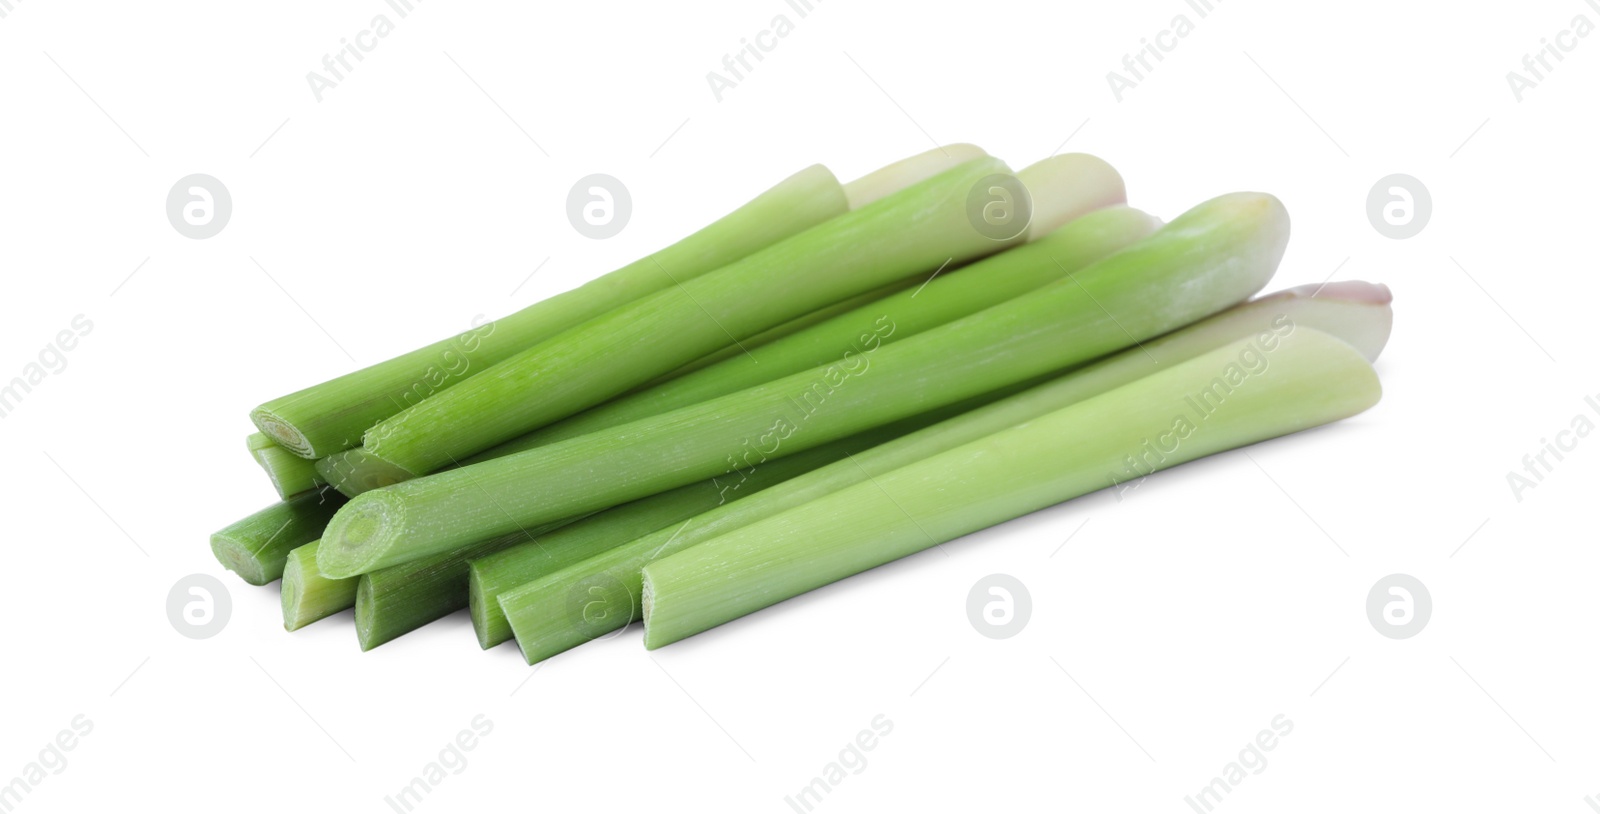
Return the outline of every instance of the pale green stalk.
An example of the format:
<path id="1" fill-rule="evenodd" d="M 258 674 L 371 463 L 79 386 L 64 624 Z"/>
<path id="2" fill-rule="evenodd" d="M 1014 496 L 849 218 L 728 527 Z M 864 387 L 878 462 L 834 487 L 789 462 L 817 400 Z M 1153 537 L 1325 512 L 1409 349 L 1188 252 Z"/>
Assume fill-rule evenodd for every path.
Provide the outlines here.
<path id="1" fill-rule="evenodd" d="M 646 647 L 655 649 L 838 580 L 953 539 L 1066 500 L 1212 454 L 1332 422 L 1361 412 L 1378 402 L 1381 388 L 1369 363 L 1355 347 L 1307 327 L 1274 338 L 1271 348 L 1252 336 L 1082 402 L 883 475 L 644 566 L 642 580 Z"/>
<path id="2" fill-rule="evenodd" d="M 854 455 L 851 459 L 804 474 L 739 503 L 710 511 L 680 529 L 647 535 L 578 564 L 500 594 L 500 604 L 526 659 L 532 664 L 641 618 L 641 569 L 650 562 L 803 505 L 821 497 L 1128 384 L 1253 335 L 1264 343 L 1303 327 L 1336 335 L 1374 360 L 1386 344 L 1393 318 L 1388 289 L 1365 283 L 1351 282 L 1289 290 L 1268 295 L 1007 397 Z M 610 613 L 610 626 L 571 621 L 567 588 L 575 583 L 611 586 L 606 594 L 589 598 L 609 603 L 589 607 Z"/>
<path id="3" fill-rule="evenodd" d="M 283 571 L 280 589 L 280 598 L 285 630 L 293 631 L 319 620 L 353 607 L 355 603 L 359 578 L 333 579 L 323 576 L 316 567 L 315 559 L 318 542 L 314 541 L 290 551 Z"/>
<path id="4" fill-rule="evenodd" d="M 256 432 L 247 436 L 247 446 L 253 457 L 265 472 L 280 498 L 287 498 L 309 490 L 326 482 L 318 472 L 316 462 L 299 457 L 280 446 L 264 433 Z"/>
<path id="5" fill-rule="evenodd" d="M 303 493 L 272 505 L 232 524 L 211 536 L 211 547 L 218 561 L 250 584 L 263 585 L 280 578 L 290 551 L 319 538 L 337 509 L 346 503 L 346 499 L 333 490 L 325 488 Z"/>
<path id="6" fill-rule="evenodd" d="M 608 402 L 488 450 L 483 460 L 614 427 L 721 396 L 914 336 L 1013 298 L 1074 273 L 1148 236 L 1159 224 L 1147 214 L 1127 207 L 1113 207 L 1086 214 L 1062 227 L 1054 245 L 1054 263 L 1026 267 L 981 263 L 938 275 L 920 285 L 861 306 L 812 327 L 638 393 Z"/>
<path id="7" fill-rule="evenodd" d="M 792 478 L 836 462 L 944 418 L 947 411 L 935 412 L 891 424 L 726 476 L 716 477 L 618 506 L 529 543 L 525 543 L 472 562 L 469 607 L 481 647 L 488 648 L 512 638 L 512 632 L 497 600 L 501 592 L 603 554 L 608 550 L 658 531 L 669 538 L 683 521 L 723 507 L 731 507 Z M 566 585 L 568 598 L 588 593 L 590 584 L 578 581 Z M 576 618 L 582 620 L 584 600 Z M 593 625 L 593 619 L 575 624 Z"/>

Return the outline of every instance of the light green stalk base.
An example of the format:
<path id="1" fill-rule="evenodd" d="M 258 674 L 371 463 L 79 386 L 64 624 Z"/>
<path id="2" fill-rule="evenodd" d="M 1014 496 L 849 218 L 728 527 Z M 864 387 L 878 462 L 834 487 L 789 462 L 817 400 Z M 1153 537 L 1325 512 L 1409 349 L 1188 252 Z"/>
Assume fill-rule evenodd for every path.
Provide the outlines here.
<path id="1" fill-rule="evenodd" d="M 841 185 L 826 168 L 816 164 L 794 175 L 723 218 L 675 244 L 570 291 L 555 296 L 506 317 L 414 351 L 263 404 L 250 415 L 258 428 L 294 454 L 310 459 L 321 458 L 360 444 L 365 431 L 414 403 L 460 384 L 479 372 L 572 327 L 638 299 L 719 268 L 846 212 L 848 205 Z"/>
<path id="2" fill-rule="evenodd" d="M 1278 200 L 1267 195 L 1241 192 L 1201 204 L 1145 240 L 1063 280 L 981 312 L 851 360 L 791 376 L 617 428 L 363 494 L 334 517 L 318 553 L 319 565 L 330 576 L 350 576 L 450 549 L 473 540 L 572 514 L 597 510 L 798 451 L 1077 364 L 1191 323 L 1232 305 L 1260 288 L 1275 268 L 1288 236 L 1287 216 Z M 1053 235 L 984 262 L 1052 265 Z"/>
<path id="3" fill-rule="evenodd" d="M 1218 349 L 1245 336 L 1264 336 L 1299 328 L 1323 329 L 1356 346 L 1374 360 L 1386 341 L 1392 320 L 1387 288 L 1360 283 L 1343 283 L 1325 290 L 1314 300 L 1304 288 L 1280 292 L 1236 307 L 1214 317 L 983 406 L 961 411 L 954 417 L 795 478 L 740 503 L 705 513 L 683 528 L 647 535 L 586 561 L 500 594 L 501 607 L 529 664 L 540 661 L 640 618 L 641 590 L 640 570 L 648 563 L 805 504 L 816 499 L 1136 381 L 1145 376 Z M 615 607 L 632 609 L 631 618 L 610 620 L 612 627 L 587 620 L 580 624 L 569 618 L 567 588 L 575 583 L 613 586 L 610 597 Z"/>
<path id="4" fill-rule="evenodd" d="M 222 565 L 252 585 L 264 585 L 281 577 L 289 553 L 294 549 L 318 539 L 337 509 L 346 503 L 345 498 L 330 489 L 321 489 L 299 495 L 261 510 L 213 534 L 210 539 L 213 553 Z"/>
<path id="5" fill-rule="evenodd" d="M 283 573 L 281 585 L 281 603 L 285 630 L 293 631 L 319 620 L 353 607 L 356 601 L 358 578 L 332 579 L 325 577 L 316 569 L 315 554 L 318 543 L 314 541 L 290 551 Z"/>
<path id="6" fill-rule="evenodd" d="M 326 482 L 318 473 L 317 463 L 297 456 L 277 444 L 266 434 L 258 432 L 247 436 L 247 446 L 253 457 L 266 473 L 279 496 L 285 499 L 309 490 Z"/>
<path id="7" fill-rule="evenodd" d="M 1379 401 L 1380 386 L 1367 360 L 1353 347 L 1310 328 L 1275 337 L 1271 350 L 1252 336 L 1083 402 L 881 476 L 644 566 L 642 598 L 646 648 L 657 648 L 846 577 L 955 538 L 1095 490 L 1118 485 L 1197 458 L 1335 421 L 1361 412 Z"/>
<path id="8" fill-rule="evenodd" d="M 721 396 L 857 354 L 870 353 L 885 344 L 900 341 L 1022 295 L 1078 271 L 1148 236 L 1158 225 L 1149 215 L 1127 207 L 1112 207 L 1088 214 L 1063 226 L 1054 237 L 1052 255 L 1056 262 L 1024 266 L 979 262 L 962 269 L 946 271 L 907 290 L 861 306 L 805 330 L 650 389 L 603 404 L 494 448 L 496 457 L 614 427 Z"/>

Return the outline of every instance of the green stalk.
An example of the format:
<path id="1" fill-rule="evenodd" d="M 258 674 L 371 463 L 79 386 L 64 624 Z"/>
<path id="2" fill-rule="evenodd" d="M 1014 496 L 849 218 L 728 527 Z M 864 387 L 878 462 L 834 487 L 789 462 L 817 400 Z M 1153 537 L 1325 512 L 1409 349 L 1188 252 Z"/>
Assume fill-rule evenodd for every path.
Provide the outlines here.
<path id="1" fill-rule="evenodd" d="M 582 519 L 575 517 L 552 522 L 450 551 L 361 575 L 353 580 L 357 583 L 354 603 L 356 630 L 361 650 L 367 651 L 466 607 L 468 567 L 471 560 L 488 556 L 509 547 L 537 540 L 540 536 Z"/>
<path id="2" fill-rule="evenodd" d="M 915 335 L 998 304 L 1076 272 L 1148 236 L 1158 224 L 1148 215 L 1127 207 L 1112 207 L 1088 214 L 1061 227 L 1052 255 L 1057 262 L 1026 267 L 981 263 L 941 274 L 929 282 L 859 307 L 810 328 L 636 394 L 614 400 L 493 448 L 495 457 L 610 428 L 715 398 Z"/>
<path id="3" fill-rule="evenodd" d="M 824 166 L 814 165 L 793 175 L 745 205 L 677 243 L 572 290 L 550 298 L 508 316 L 394 358 L 257 406 L 250 417 L 261 431 L 298 456 L 315 459 L 358 445 L 366 430 L 424 398 L 458 385 L 477 373 L 566 330 L 636 300 L 721 267 L 844 213 L 848 207 L 842 186 Z"/>
<path id="4" fill-rule="evenodd" d="M 841 442 L 783 460 L 744 477 L 713 479 L 657 494 L 533 534 L 518 533 L 412 563 L 408 563 L 338 582 L 350 584 L 350 602 L 356 607 L 358 636 L 366 651 L 455 611 L 473 605 L 468 598 L 504 580 L 524 581 L 514 576 L 562 568 L 609 548 L 744 496 L 791 476 L 883 439 L 869 434 L 854 446 Z M 485 635 L 476 609 L 472 620 L 482 643 Z"/>
<path id="5" fill-rule="evenodd" d="M 884 166 L 862 177 L 843 185 L 843 191 L 851 210 L 859 209 L 959 164 L 985 157 L 988 153 L 975 145 L 959 143 L 940 146 Z"/>
<path id="6" fill-rule="evenodd" d="M 213 553 L 222 565 L 252 585 L 266 585 L 282 575 L 289 552 L 319 538 L 327 524 L 347 499 L 330 489 L 321 489 L 300 494 L 270 506 L 230 525 L 210 536 Z"/>
<path id="7" fill-rule="evenodd" d="M 669 381 L 713 365 L 805 330 L 843 314 L 907 289 L 916 287 L 921 281 L 910 279 L 895 282 L 880 288 L 811 312 L 788 322 L 740 341 L 739 345 L 730 345 L 696 360 L 641 386 L 618 398 L 626 398 Z M 473 459 L 488 455 L 499 446 L 474 455 Z M 515 439 L 501 446 L 517 443 Z"/>
<path id="8" fill-rule="evenodd" d="M 316 567 L 315 559 L 318 542 L 314 541 L 290 551 L 282 576 L 280 596 L 285 630 L 293 631 L 319 620 L 353 607 L 355 603 L 359 578 L 333 579 L 323 576 Z"/>
<path id="9" fill-rule="evenodd" d="M 670 538 L 681 522 L 719 508 L 733 505 L 799 475 L 836 462 L 921 427 L 941 417 L 938 413 L 898 422 L 729 475 L 695 483 L 618 506 L 529 543 L 525 543 L 472 562 L 468 605 L 480 645 L 486 649 L 511 639 L 512 632 L 497 600 L 501 592 L 601 555 L 608 550 L 658 531 Z M 577 582 L 567 584 L 567 596 L 586 595 L 591 586 L 604 591 L 603 586 Z M 581 609 L 573 624 L 586 627 L 596 620 L 583 621 Z"/>
<path id="10" fill-rule="evenodd" d="M 332 576 L 349 576 L 435 553 L 521 525 L 599 509 L 808 448 L 1088 360 L 1198 320 L 1246 298 L 1271 276 L 1287 240 L 1287 215 L 1275 197 L 1242 192 L 1202 204 L 1147 239 L 1063 280 L 960 320 L 866 354 L 616 428 L 360 495 L 333 519 L 318 552 L 319 567 Z M 983 262 L 1053 265 L 1054 234 Z"/>
<path id="11" fill-rule="evenodd" d="M 299 457 L 280 446 L 264 433 L 257 432 L 247 436 L 247 446 L 253 457 L 266 473 L 280 497 L 286 499 L 326 482 L 318 472 L 316 462 Z"/>
<path id="12" fill-rule="evenodd" d="M 1090 221 L 1057 238 L 1056 263 L 1005 274 L 938 269 L 931 278 L 897 282 L 888 288 L 914 289 L 896 294 L 880 289 L 852 298 L 856 306 L 819 320 L 838 305 L 815 311 L 692 363 L 603 404 L 464 458 L 447 468 L 489 460 L 556 441 L 609 428 L 805 370 L 870 346 L 900 339 L 987 307 L 1072 272 L 1149 234 L 1155 221 L 1119 205 L 1126 193 L 1119 174 L 1101 159 L 1083 154 L 1057 155 L 1023 169 L 1016 177 L 1028 188 L 1050 191 L 1036 199 L 1029 223 L 1030 240 L 1048 233 L 1055 226 L 1085 218 Z M 349 496 L 409 479 L 409 472 L 362 448 L 328 457 L 317 465 L 324 477 Z M 699 370 L 726 353 L 712 370 Z"/>
<path id="13" fill-rule="evenodd" d="M 980 179 L 1009 171 L 999 159 L 983 158 L 967 163 L 723 267 L 618 308 L 517 355 L 450 390 L 434 395 L 370 429 L 363 440 L 366 451 L 418 476 L 599 403 L 745 337 L 833 303 L 940 266 L 995 252 L 1018 240 L 1002 241 L 985 236 L 967 221 L 967 196 Z M 662 273 L 676 277 L 675 269 L 663 264 Z"/>
<path id="14" fill-rule="evenodd" d="M 1378 377 L 1362 354 L 1342 341 L 1308 328 L 1278 338 L 1272 351 L 1253 336 L 1048 415 L 888 473 L 644 566 L 642 580 L 646 647 L 654 649 L 846 577 L 1056 503 L 1205 456 L 1360 414 L 1379 400 Z M 1130 467 L 1136 456 L 1145 464 Z"/>
<path id="15" fill-rule="evenodd" d="M 323 479 L 344 494 L 351 497 L 411 479 L 409 473 L 359 447 L 316 461 L 316 470 Z M 802 330 L 844 312 L 882 298 L 888 294 L 909 287 L 912 283 L 903 282 L 845 301 L 839 305 L 819 310 L 751 339 L 744 340 L 740 343 L 752 351 L 764 344 Z M 537 431 L 483 451 L 460 461 L 463 466 L 500 457 L 544 443 L 533 439 Z M 712 354 L 660 379 L 665 381 L 715 363 L 719 354 Z M 742 352 L 738 346 L 728 346 L 735 355 Z M 628 400 L 632 395 L 625 395 L 613 401 Z"/>
<path id="16" fill-rule="evenodd" d="M 618 628 L 641 617 L 641 569 L 650 562 L 814 501 L 824 496 L 1134 382 L 1157 371 L 1166 370 L 1250 335 L 1269 341 L 1266 335 L 1306 328 L 1332 333 L 1375 360 L 1387 340 L 1393 317 L 1387 288 L 1355 282 L 1334 284 L 1315 291 L 1302 287 L 1266 296 L 1023 391 L 855 455 L 850 459 L 797 477 L 748 500 L 708 512 L 681 529 L 647 535 L 584 562 L 501 593 L 499 601 L 527 661 L 533 664 L 612 630 L 592 624 L 576 625 L 569 618 L 568 586 L 581 583 L 614 586 L 602 599 L 632 612 L 631 618 L 612 618 Z"/>

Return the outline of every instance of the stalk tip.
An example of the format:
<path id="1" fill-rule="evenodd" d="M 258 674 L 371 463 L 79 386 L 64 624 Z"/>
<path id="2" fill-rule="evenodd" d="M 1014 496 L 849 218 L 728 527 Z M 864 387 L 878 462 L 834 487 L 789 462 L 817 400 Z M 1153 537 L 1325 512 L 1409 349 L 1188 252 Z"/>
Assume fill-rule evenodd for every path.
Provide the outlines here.
<path id="1" fill-rule="evenodd" d="M 1368 305 L 1389 305 L 1394 297 L 1387 285 L 1354 280 L 1327 283 L 1302 285 L 1285 290 L 1276 296 L 1289 297 L 1303 297 L 1327 300 L 1335 300 Z"/>
<path id="2" fill-rule="evenodd" d="M 880 199 L 967 162 L 988 156 L 987 152 L 973 144 L 957 143 L 937 147 L 887 165 L 843 185 L 844 193 L 850 210 L 857 210 Z"/>
<path id="3" fill-rule="evenodd" d="M 1036 240 L 1074 219 L 1097 209 L 1126 203 L 1126 190 L 1124 180 L 1114 167 L 1102 159 L 1086 153 L 1069 153 L 1049 157 L 1022 169 L 1015 174 L 1027 189 L 1032 202 L 1032 210 L 1028 233 L 1029 241 Z"/>

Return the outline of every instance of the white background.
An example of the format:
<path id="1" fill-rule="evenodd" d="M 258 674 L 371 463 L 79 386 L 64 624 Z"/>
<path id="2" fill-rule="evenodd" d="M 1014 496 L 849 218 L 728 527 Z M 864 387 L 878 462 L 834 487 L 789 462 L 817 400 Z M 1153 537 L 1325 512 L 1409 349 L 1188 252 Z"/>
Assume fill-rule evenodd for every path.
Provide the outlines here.
<path id="1" fill-rule="evenodd" d="M 1583 796 L 1599 794 L 1594 505 L 1600 440 L 1586 440 L 1518 503 L 1505 478 L 1600 393 L 1594 353 L 1597 35 L 1587 37 L 1519 103 L 1504 75 L 1591 7 L 1580 0 L 1540 0 L 1476 12 L 1461 4 L 1223 2 L 1203 21 L 1184 3 L 822 3 L 803 20 L 783 3 L 422 3 L 319 103 L 304 76 L 388 7 L 381 2 L 103 3 L 15 0 L 0 25 L 0 265 L 4 278 L 0 380 L 16 375 L 79 313 L 95 325 L 68 361 L 0 422 L 5 527 L 2 784 L 80 713 L 95 727 L 17 810 L 341 810 L 377 812 L 480 713 L 495 727 L 418 809 L 778 811 L 880 713 L 895 727 L 818 811 L 1075 809 L 1176 812 L 1279 713 L 1295 728 L 1218 808 L 1227 811 L 1588 811 Z M 1219 192 L 1259 188 L 1283 198 L 1295 231 L 1275 287 L 1341 278 L 1383 281 L 1395 291 L 1396 333 L 1381 362 L 1384 402 L 1358 419 L 1161 474 L 1124 502 L 1095 494 L 866 574 L 661 651 L 643 651 L 636 628 L 528 669 L 511 646 L 480 652 L 463 613 L 363 655 L 346 614 L 290 635 L 280 628 L 277 589 L 245 586 L 211 559 L 207 534 L 272 500 L 242 444 L 254 404 L 521 307 L 667 244 L 811 162 L 849 178 L 938 142 L 974 141 L 1018 168 L 1057 151 L 1092 151 L 1124 172 L 1132 204 L 1168 218 Z M 633 192 L 633 222 L 610 241 L 580 238 L 564 216 L 567 188 L 592 171 L 618 176 Z M 178 636 L 163 608 L 172 583 L 193 572 L 222 575 L 235 606 L 227 629 L 205 642 Z M 979 637 L 964 612 L 968 588 L 995 571 L 1021 578 L 1034 598 L 1030 626 L 1009 641 Z M 1378 636 L 1363 609 L 1374 581 L 1399 571 L 1424 581 L 1436 606 L 1428 628 L 1404 642 Z M 208 241 L 180 237 L 163 213 L 169 187 L 196 171 L 222 179 L 235 201 L 231 223 Z M 1365 216 L 1367 190 L 1395 171 L 1419 177 L 1433 193 L 1433 221 L 1408 241 L 1380 237 Z M 1119 103 L 1105 75 L 1182 12 L 1197 28 Z M 704 76 L 782 12 L 796 29 L 718 103 Z"/>

